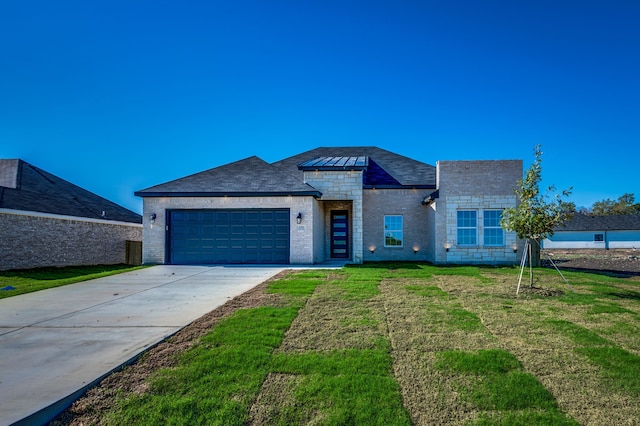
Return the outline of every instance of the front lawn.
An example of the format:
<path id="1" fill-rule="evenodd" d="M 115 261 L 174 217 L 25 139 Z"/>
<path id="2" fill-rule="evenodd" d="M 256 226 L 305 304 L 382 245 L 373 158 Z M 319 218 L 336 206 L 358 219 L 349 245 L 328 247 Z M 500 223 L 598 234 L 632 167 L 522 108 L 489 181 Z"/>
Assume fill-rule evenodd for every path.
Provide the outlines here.
<path id="1" fill-rule="evenodd" d="M 263 305 L 239 310 L 213 327 L 210 332 L 178 357 L 172 368 L 158 370 L 138 392 L 111 392 L 116 396 L 107 411 L 93 412 L 91 400 L 82 402 L 76 409 L 105 424 L 232 424 L 406 425 L 410 424 L 525 425 L 634 424 L 640 417 L 640 281 L 583 273 L 565 273 L 576 293 L 570 291 L 556 271 L 536 269 L 537 285 L 554 291 L 515 295 L 518 271 L 514 268 L 437 267 L 417 264 L 373 264 L 334 270 L 296 271 L 268 284 Z"/>
<path id="2" fill-rule="evenodd" d="M 121 264 L 115 265 L 79 266 L 39 268 L 26 270 L 0 271 L 0 299 L 17 295 L 65 285 L 135 270 L 142 268 L 139 266 L 133 266 Z"/>

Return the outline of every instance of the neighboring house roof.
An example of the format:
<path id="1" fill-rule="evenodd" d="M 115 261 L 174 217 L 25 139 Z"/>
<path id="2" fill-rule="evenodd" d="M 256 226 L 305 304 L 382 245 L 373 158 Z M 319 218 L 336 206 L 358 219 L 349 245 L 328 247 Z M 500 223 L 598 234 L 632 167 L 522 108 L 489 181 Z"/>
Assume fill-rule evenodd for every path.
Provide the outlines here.
<path id="1" fill-rule="evenodd" d="M 317 190 L 306 184 L 297 176 L 289 172 L 277 168 L 256 156 L 254 156 L 228 164 L 135 192 L 135 195 L 144 197 L 157 196 L 222 196 L 226 195 L 241 196 L 251 196 L 265 194 L 274 195 L 301 195 L 322 196 Z"/>
<path id="2" fill-rule="evenodd" d="M 97 219 L 101 219 L 137 223 L 142 223 L 142 216 L 84 189 L 19 159 L 4 160 L 0 158 L 0 208 L 56 214 Z"/>
<path id="3" fill-rule="evenodd" d="M 596 216 L 580 214 L 574 214 L 572 218 L 563 224 L 554 229 L 555 232 L 568 231 L 602 231 L 625 230 L 640 230 L 640 214 L 630 215 L 614 215 Z"/>
<path id="4" fill-rule="evenodd" d="M 380 148 L 369 146 L 360 147 L 321 147 L 275 162 L 273 166 L 285 170 L 295 171 L 299 165 L 304 165 L 311 160 L 332 157 L 368 157 L 368 165 L 364 173 L 364 188 L 376 187 L 378 188 L 407 186 L 417 188 L 436 188 L 436 167 Z"/>

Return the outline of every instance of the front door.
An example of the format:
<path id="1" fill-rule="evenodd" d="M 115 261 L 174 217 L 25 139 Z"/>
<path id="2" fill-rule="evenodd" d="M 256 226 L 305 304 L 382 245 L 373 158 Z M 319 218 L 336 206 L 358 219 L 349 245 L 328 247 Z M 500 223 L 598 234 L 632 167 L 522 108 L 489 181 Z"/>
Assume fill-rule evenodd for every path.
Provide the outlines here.
<path id="1" fill-rule="evenodd" d="M 331 252 L 331 258 L 349 258 L 349 230 L 348 211 L 342 211 L 331 211 L 331 242 L 330 246 Z"/>

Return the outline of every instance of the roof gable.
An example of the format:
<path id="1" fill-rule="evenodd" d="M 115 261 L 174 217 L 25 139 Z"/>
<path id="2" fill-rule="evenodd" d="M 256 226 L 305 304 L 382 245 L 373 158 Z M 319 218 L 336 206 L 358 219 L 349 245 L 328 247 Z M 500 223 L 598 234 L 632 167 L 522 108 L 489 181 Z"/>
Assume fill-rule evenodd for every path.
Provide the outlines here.
<path id="1" fill-rule="evenodd" d="M 249 196 L 261 194 L 282 195 L 307 195 L 320 196 L 319 192 L 291 173 L 278 169 L 256 156 L 248 158 L 214 168 L 139 191 L 134 194 L 142 197 L 167 195 L 174 196 L 221 196 L 225 195 L 242 196 Z"/>
<path id="2" fill-rule="evenodd" d="M 142 223 L 141 216 L 119 205 L 21 160 L 0 160 L 0 208 L 56 214 L 89 218 L 111 220 L 136 223 Z"/>

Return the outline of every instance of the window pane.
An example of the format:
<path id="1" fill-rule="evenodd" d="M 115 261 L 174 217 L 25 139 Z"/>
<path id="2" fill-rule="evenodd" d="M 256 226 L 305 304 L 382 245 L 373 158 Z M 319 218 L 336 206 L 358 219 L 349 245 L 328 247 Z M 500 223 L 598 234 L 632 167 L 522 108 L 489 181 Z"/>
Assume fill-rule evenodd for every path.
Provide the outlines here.
<path id="1" fill-rule="evenodd" d="M 476 234 L 476 229 L 458 229 L 458 239 L 457 244 L 462 245 L 477 245 Z"/>
<path id="2" fill-rule="evenodd" d="M 484 226 L 493 227 L 500 227 L 500 222 L 502 214 L 502 211 L 498 210 L 490 210 L 484 212 Z"/>
<path id="3" fill-rule="evenodd" d="M 394 215 L 392 216 L 384 216 L 384 232 L 385 238 L 384 245 L 392 247 L 403 247 L 403 217 L 399 215 Z"/>
<path id="4" fill-rule="evenodd" d="M 494 246 L 500 246 L 504 245 L 504 234 L 502 229 L 490 228 L 484 229 L 484 244 Z"/>
<path id="5" fill-rule="evenodd" d="M 476 211 L 457 211 L 457 217 L 458 227 L 476 227 Z"/>

